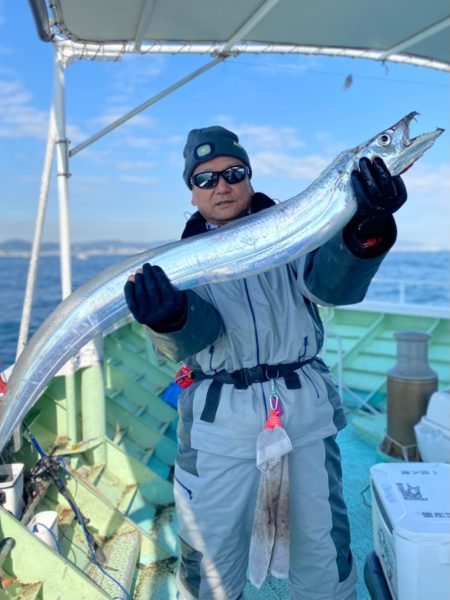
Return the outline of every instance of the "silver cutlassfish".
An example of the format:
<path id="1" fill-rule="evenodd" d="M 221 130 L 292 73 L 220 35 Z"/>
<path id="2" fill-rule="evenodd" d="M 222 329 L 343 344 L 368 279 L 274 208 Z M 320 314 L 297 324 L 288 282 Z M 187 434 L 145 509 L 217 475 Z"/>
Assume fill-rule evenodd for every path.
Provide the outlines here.
<path id="1" fill-rule="evenodd" d="M 417 113 L 412 112 L 388 129 L 355 148 L 341 152 L 337 157 L 308 188 L 293 198 L 253 215 L 247 216 L 216 230 L 188 239 L 161 246 L 126 259 L 107 269 L 82 286 L 56 308 L 35 333 L 17 361 L 8 383 L 8 390 L 0 401 L 0 452 L 4 447 L 14 430 L 37 400 L 57 371 L 92 338 L 129 313 L 124 299 L 123 288 L 128 275 L 135 272 L 145 261 L 160 265 L 177 288 L 182 289 L 254 275 L 290 261 L 317 248 L 343 228 L 357 210 L 349 176 L 362 156 L 381 156 L 393 175 L 402 173 L 428 150 L 444 130 L 440 129 L 409 139 L 409 125 Z"/>

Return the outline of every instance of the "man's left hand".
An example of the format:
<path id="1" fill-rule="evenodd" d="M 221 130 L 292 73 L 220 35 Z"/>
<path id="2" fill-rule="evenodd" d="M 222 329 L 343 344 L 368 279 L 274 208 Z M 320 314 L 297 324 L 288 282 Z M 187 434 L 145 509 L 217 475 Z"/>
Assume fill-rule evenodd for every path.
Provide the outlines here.
<path id="1" fill-rule="evenodd" d="M 359 170 L 354 170 L 351 175 L 351 179 L 358 207 L 356 214 L 362 217 L 372 217 L 392 215 L 395 212 L 406 202 L 407 196 L 407 192 L 403 180 L 399 175 L 392 176 L 381 158 L 375 157 L 372 162 L 368 158 L 364 157 L 359 160 Z"/>
<path id="2" fill-rule="evenodd" d="M 357 204 L 357 210 L 354 216 L 344 229 L 343 234 L 347 246 L 356 256 L 365 257 L 374 257 L 385 253 L 395 242 L 397 231 L 395 221 L 392 215 L 404 204 L 407 198 L 406 189 L 401 176 L 392 176 L 381 158 L 376 157 L 371 161 L 365 157 L 359 160 L 359 170 L 352 171 L 351 180 Z"/>

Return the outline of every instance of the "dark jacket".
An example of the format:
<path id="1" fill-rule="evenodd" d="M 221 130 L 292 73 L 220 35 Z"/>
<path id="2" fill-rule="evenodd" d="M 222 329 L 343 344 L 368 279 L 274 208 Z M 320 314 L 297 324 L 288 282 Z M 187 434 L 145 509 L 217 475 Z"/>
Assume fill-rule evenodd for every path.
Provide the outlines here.
<path id="1" fill-rule="evenodd" d="M 188 312 L 186 323 L 180 331 L 164 334 L 150 331 L 151 338 L 160 351 L 173 360 L 187 360 L 189 365 L 210 375 L 220 371 L 231 372 L 261 364 L 278 365 L 314 358 L 313 362 L 297 370 L 301 387 L 289 390 L 283 377 L 276 380 L 276 389 L 284 409 L 283 423 L 294 447 L 327 437 L 345 425 L 343 409 L 332 378 L 320 355 L 324 333 L 317 305 L 335 305 L 357 303 L 363 299 L 369 285 L 381 262 L 384 255 L 368 258 L 357 257 L 349 250 L 340 233 L 315 251 L 280 267 L 244 279 L 203 286 L 187 292 Z M 230 384 L 222 385 L 220 399 L 213 423 L 202 420 L 208 390 L 212 380 L 208 379 L 195 384 L 184 392 L 180 405 L 181 430 L 188 433 L 187 445 L 210 452 L 255 457 L 255 438 L 263 428 L 268 412 L 268 402 L 271 391 L 271 382 L 253 384 L 245 390 L 237 390 Z M 187 223 L 183 237 L 200 234 L 206 230 L 206 222 L 197 212 Z M 253 212 L 272 205 L 273 201 L 262 194 L 254 194 L 252 205 Z"/>

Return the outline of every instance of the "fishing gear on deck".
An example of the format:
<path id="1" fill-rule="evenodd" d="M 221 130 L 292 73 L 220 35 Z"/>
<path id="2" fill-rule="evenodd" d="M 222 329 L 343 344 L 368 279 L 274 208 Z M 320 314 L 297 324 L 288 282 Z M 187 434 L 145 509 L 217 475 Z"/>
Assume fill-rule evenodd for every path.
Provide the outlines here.
<path id="1" fill-rule="evenodd" d="M 83 531 L 85 537 L 91 554 L 95 562 L 99 561 L 95 551 L 100 549 L 93 536 L 87 529 L 87 525 L 89 521 L 81 512 L 78 506 L 77 506 L 65 484 L 66 468 L 64 458 L 60 457 L 56 457 L 50 454 L 46 454 L 39 444 L 34 436 L 29 429 L 25 427 L 32 443 L 41 457 L 32 470 L 31 468 L 31 480 L 34 482 L 43 482 L 51 479 L 54 483 L 59 491 L 67 501 Z"/>
<path id="2" fill-rule="evenodd" d="M 24 422 L 24 427 L 31 441 L 41 458 L 31 470 L 31 480 L 34 482 L 42 482 L 52 480 L 61 494 L 67 501 L 82 529 L 89 551 L 89 558 L 97 567 L 102 573 L 117 585 L 123 595 L 117 598 L 117 600 L 130 600 L 129 594 L 119 581 L 118 581 L 107 572 L 101 563 L 106 563 L 106 558 L 91 532 L 86 528 L 90 520 L 84 516 L 66 486 L 65 481 L 65 476 L 67 473 L 65 461 L 63 457 L 56 457 L 51 454 L 47 454 L 42 448 L 28 427 Z"/>

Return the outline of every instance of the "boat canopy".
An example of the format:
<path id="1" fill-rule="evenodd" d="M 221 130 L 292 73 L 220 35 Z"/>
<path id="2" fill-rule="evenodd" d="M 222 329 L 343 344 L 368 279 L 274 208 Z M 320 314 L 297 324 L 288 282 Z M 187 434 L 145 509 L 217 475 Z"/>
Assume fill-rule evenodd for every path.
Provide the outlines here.
<path id="1" fill-rule="evenodd" d="M 46 0 L 29 0 L 41 39 L 55 43 L 64 49 L 66 59 L 103 59 L 117 57 L 124 53 L 203 53 L 222 56 L 244 53 L 289 53 L 337 55 L 407 63 L 450 71 L 450 2 L 444 0 L 293 0 L 52 0 L 48 9 Z"/>

